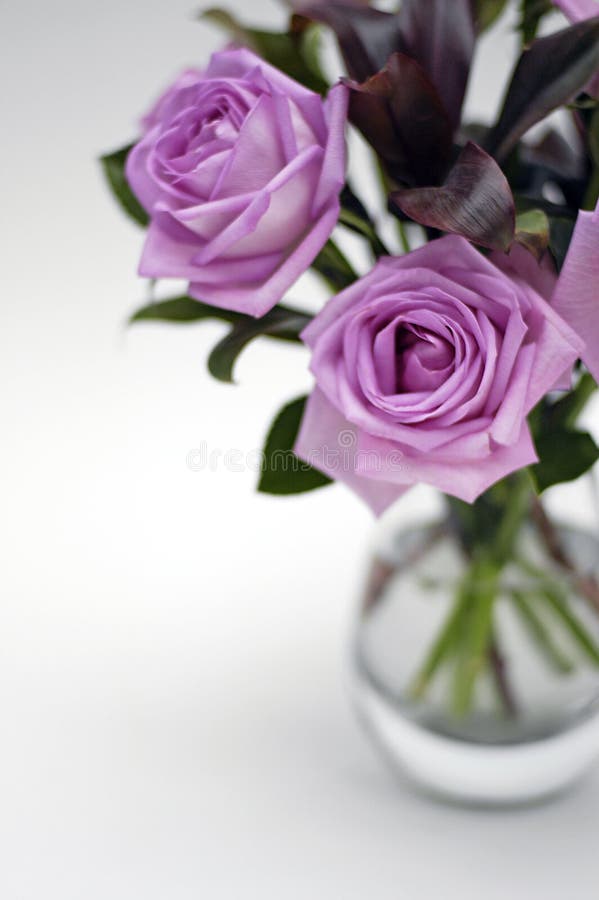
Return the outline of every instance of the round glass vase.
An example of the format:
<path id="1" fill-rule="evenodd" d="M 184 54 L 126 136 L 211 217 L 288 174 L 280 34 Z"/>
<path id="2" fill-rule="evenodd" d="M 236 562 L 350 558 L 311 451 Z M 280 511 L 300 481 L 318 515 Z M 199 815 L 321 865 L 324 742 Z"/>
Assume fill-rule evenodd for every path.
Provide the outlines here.
<path id="1" fill-rule="evenodd" d="M 559 516 L 560 506 L 569 513 L 587 503 L 591 492 L 583 480 L 575 484 L 574 498 L 562 487 L 557 490 L 557 516 L 546 511 L 524 476 L 518 476 L 495 487 L 472 507 L 450 500 L 448 512 L 431 524 L 399 525 L 394 516 L 382 518 L 376 530 L 352 645 L 352 697 L 360 718 L 375 743 L 415 784 L 439 796 L 472 804 L 499 805 L 532 802 L 559 792 L 583 775 L 599 757 L 599 542 L 596 525 L 576 526 Z"/>

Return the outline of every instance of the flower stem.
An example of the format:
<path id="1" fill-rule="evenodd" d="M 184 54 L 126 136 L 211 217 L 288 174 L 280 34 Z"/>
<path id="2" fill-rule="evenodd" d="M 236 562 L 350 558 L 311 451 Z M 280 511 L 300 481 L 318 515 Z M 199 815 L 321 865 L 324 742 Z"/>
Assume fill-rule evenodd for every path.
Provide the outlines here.
<path id="1" fill-rule="evenodd" d="M 586 656 L 597 666 L 599 666 L 599 647 L 580 621 L 571 611 L 566 598 L 563 593 L 549 577 L 541 570 L 520 557 L 518 561 L 521 567 L 530 575 L 538 580 L 539 584 L 537 592 L 544 600 L 548 602 L 549 606 L 563 622 L 572 637 Z"/>
<path id="2" fill-rule="evenodd" d="M 530 598 L 524 591 L 513 590 L 510 595 L 526 629 L 551 667 L 561 673 L 566 674 L 572 672 L 574 667 L 572 663 L 567 659 L 553 640 L 550 632 L 543 621 L 538 615 Z"/>
<path id="3" fill-rule="evenodd" d="M 571 576 L 574 589 L 587 599 L 595 608 L 599 611 L 599 585 L 592 575 L 585 576 L 578 572 L 570 559 L 563 546 L 558 531 L 547 514 L 540 500 L 536 496 L 533 501 L 532 514 L 538 531 L 554 561 Z"/>
<path id="4" fill-rule="evenodd" d="M 410 696 L 415 700 L 420 699 L 424 696 L 435 674 L 455 646 L 470 599 L 469 593 L 461 589 L 458 593 L 449 614 L 432 646 L 424 663 L 415 678 L 409 691 Z"/>
<path id="5" fill-rule="evenodd" d="M 459 641 L 452 693 L 452 707 L 455 715 L 461 717 L 467 714 L 470 710 L 477 678 L 488 660 L 488 654 L 492 643 L 493 609 L 496 597 L 500 570 L 494 561 L 484 558 L 473 561 L 471 569 L 465 578 L 464 591 L 467 598 L 465 615 Z"/>
<path id="6" fill-rule="evenodd" d="M 497 636 L 493 635 L 488 653 L 489 663 L 494 679 L 498 694 L 504 708 L 506 715 L 513 718 L 517 716 L 519 711 L 508 677 L 505 659 L 499 647 Z"/>

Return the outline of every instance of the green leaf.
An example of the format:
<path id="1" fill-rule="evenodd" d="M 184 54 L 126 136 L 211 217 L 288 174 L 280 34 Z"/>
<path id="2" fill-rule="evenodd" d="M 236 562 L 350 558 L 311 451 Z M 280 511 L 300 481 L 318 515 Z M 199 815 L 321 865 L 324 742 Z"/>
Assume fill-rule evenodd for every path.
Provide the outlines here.
<path id="1" fill-rule="evenodd" d="M 281 307 L 276 307 L 259 319 L 244 317 L 237 322 L 227 336 L 214 347 L 208 359 L 208 369 L 214 377 L 226 383 L 232 383 L 234 365 L 242 350 L 257 337 L 263 336 L 291 342 L 298 342 L 300 333 L 310 320 L 311 316 Z"/>
<path id="2" fill-rule="evenodd" d="M 142 321 L 158 321 L 184 324 L 205 319 L 220 319 L 234 323 L 243 318 L 242 314 L 212 306 L 184 295 L 166 300 L 151 303 L 137 310 L 129 319 L 129 323 L 133 324 Z"/>
<path id="3" fill-rule="evenodd" d="M 544 411 L 543 420 L 547 430 L 559 427 L 567 429 L 572 429 L 586 406 L 587 402 L 596 391 L 598 386 L 593 377 L 588 373 L 583 373 L 576 387 L 566 394 Z"/>
<path id="4" fill-rule="evenodd" d="M 556 428 L 540 435 L 536 440 L 536 447 L 540 462 L 530 467 L 532 476 L 540 493 L 553 485 L 576 480 L 591 468 L 599 459 L 599 449 L 591 435 L 587 432 L 563 428 Z"/>
<path id="5" fill-rule="evenodd" d="M 539 261 L 549 246 L 550 234 L 549 218 L 543 210 L 537 209 L 531 209 L 516 215 L 516 227 L 515 240 L 528 249 Z"/>
<path id="6" fill-rule="evenodd" d="M 583 208 L 587 210 L 594 210 L 599 199 L 599 108 L 596 108 L 590 117 L 588 128 L 588 147 L 589 153 L 592 163 L 592 171 L 583 202 Z"/>
<path id="7" fill-rule="evenodd" d="M 200 19 L 213 23 L 227 32 L 235 42 L 250 48 L 268 62 L 316 93 L 327 94 L 329 86 L 323 75 L 318 62 L 319 48 L 319 28 L 300 17 L 294 17 L 291 30 L 287 33 L 273 32 L 247 27 L 228 11 L 218 8 L 212 8 L 200 13 Z"/>
<path id="8" fill-rule="evenodd" d="M 501 15 L 506 8 L 508 0 L 475 0 L 476 23 L 478 34 L 492 26 Z"/>
<path id="9" fill-rule="evenodd" d="M 301 397 L 288 404 L 279 412 L 272 425 L 266 440 L 262 472 L 258 488 L 259 492 L 277 495 L 287 495 L 305 492 L 330 484 L 331 480 L 312 466 L 302 461 L 292 452 L 301 424 L 307 398 Z"/>
<path id="10" fill-rule="evenodd" d="M 503 161 L 525 133 L 554 110 L 574 99 L 587 83 L 599 66 L 599 18 L 580 22 L 565 29 L 535 41 L 522 54 L 515 68 L 498 122 L 490 134 L 488 149 L 499 161 Z"/>
<path id="11" fill-rule="evenodd" d="M 385 255 L 389 255 L 389 251 L 377 233 L 376 228 L 368 212 L 361 202 L 348 185 L 346 185 L 341 195 L 341 209 L 339 223 L 365 238 L 369 243 L 375 258 Z"/>
<path id="12" fill-rule="evenodd" d="M 570 245 L 575 225 L 575 220 L 562 217 L 550 217 L 550 241 L 549 245 L 551 253 L 555 261 L 558 271 L 561 271 Z"/>
<path id="13" fill-rule="evenodd" d="M 131 218 L 139 225 L 146 227 L 150 218 L 131 190 L 125 176 L 125 165 L 128 154 L 134 145 L 130 144 L 112 153 L 102 156 L 100 160 L 105 176 L 114 196 L 121 207 L 127 214 Z"/>
<path id="14" fill-rule="evenodd" d="M 334 242 L 330 239 L 313 262 L 311 267 L 326 280 L 330 287 L 336 292 L 344 289 L 355 282 L 359 277 L 347 259 Z"/>
<path id="15" fill-rule="evenodd" d="M 281 305 L 275 307 L 263 316 L 259 318 L 209 305 L 185 296 L 175 298 L 147 305 L 133 314 L 129 321 L 135 323 L 142 321 L 158 321 L 181 324 L 210 319 L 218 319 L 228 322 L 233 326 L 231 330 L 213 349 L 208 360 L 209 371 L 216 379 L 229 383 L 233 382 L 233 373 L 234 365 L 240 353 L 253 339 L 262 336 L 290 342 L 299 342 L 301 332 L 311 320 L 311 316 L 303 312 Z"/>
<path id="16" fill-rule="evenodd" d="M 533 41 L 537 34 L 540 23 L 543 17 L 556 8 L 550 0 L 521 0 L 520 5 L 520 19 L 518 27 L 522 34 L 523 44 L 528 45 Z"/>
<path id="17" fill-rule="evenodd" d="M 589 151 L 595 166 L 599 167 L 599 107 L 593 113 L 589 126 L 588 137 Z"/>

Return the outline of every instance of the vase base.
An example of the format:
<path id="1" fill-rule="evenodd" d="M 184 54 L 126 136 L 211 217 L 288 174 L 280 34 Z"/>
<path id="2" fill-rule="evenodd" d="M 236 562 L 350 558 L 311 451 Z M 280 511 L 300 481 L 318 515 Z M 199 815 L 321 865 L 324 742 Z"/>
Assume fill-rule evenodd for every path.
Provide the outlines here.
<path id="1" fill-rule="evenodd" d="M 535 803 L 557 796 L 580 780 L 599 759 L 599 709 L 568 731 L 535 741 L 497 746 L 470 743 L 431 732 L 412 721 L 368 683 L 367 676 L 354 669 L 351 679 L 351 697 L 359 719 L 378 748 L 391 764 L 397 767 L 419 788 L 440 798 L 465 805 L 488 806 L 511 806 Z"/>

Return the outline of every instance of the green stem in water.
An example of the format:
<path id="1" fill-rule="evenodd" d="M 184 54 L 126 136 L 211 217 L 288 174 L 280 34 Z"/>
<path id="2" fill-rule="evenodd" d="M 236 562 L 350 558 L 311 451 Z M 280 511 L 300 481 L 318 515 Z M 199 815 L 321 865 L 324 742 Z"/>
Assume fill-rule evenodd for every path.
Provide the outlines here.
<path id="1" fill-rule="evenodd" d="M 493 608 L 497 593 L 500 569 L 493 560 L 482 558 L 474 561 L 466 577 L 464 591 L 467 597 L 467 613 L 464 619 L 457 650 L 457 656 L 452 689 L 452 707 L 455 715 L 461 717 L 467 714 L 470 710 L 477 678 L 489 660 L 489 651 L 491 644 L 493 624 Z"/>
<path id="2" fill-rule="evenodd" d="M 567 659 L 560 649 L 554 642 L 549 630 L 536 611 L 530 597 L 523 591 L 513 590 L 510 595 L 526 629 L 551 667 L 564 675 L 573 671 L 574 667 L 571 661 Z"/>
<path id="3" fill-rule="evenodd" d="M 539 587 L 535 590 L 548 604 L 550 609 L 558 616 L 566 627 L 571 636 L 585 655 L 594 665 L 599 666 L 599 647 L 581 622 L 570 610 L 567 598 L 542 570 L 531 564 L 526 560 L 519 558 L 518 563 L 525 571 L 539 582 Z"/>
<path id="4" fill-rule="evenodd" d="M 470 601 L 470 595 L 465 591 L 460 589 L 448 616 L 441 629 L 422 667 L 414 679 L 409 694 L 415 700 L 420 699 L 424 696 L 432 680 L 443 662 L 454 649 L 467 608 Z"/>
<path id="5" fill-rule="evenodd" d="M 599 649 L 584 627 L 578 619 L 573 615 L 568 607 L 566 599 L 561 596 L 559 592 L 554 589 L 547 587 L 543 592 L 543 596 L 548 600 L 551 607 L 566 626 L 571 635 L 577 642 L 584 653 L 596 666 L 599 666 Z"/>
<path id="6" fill-rule="evenodd" d="M 507 674 L 507 668 L 506 663 L 498 642 L 497 633 L 492 635 L 488 653 L 490 670 L 496 687 L 498 697 L 501 703 L 504 713 L 509 717 L 516 717 L 518 714 L 518 706 L 513 695 Z"/>

